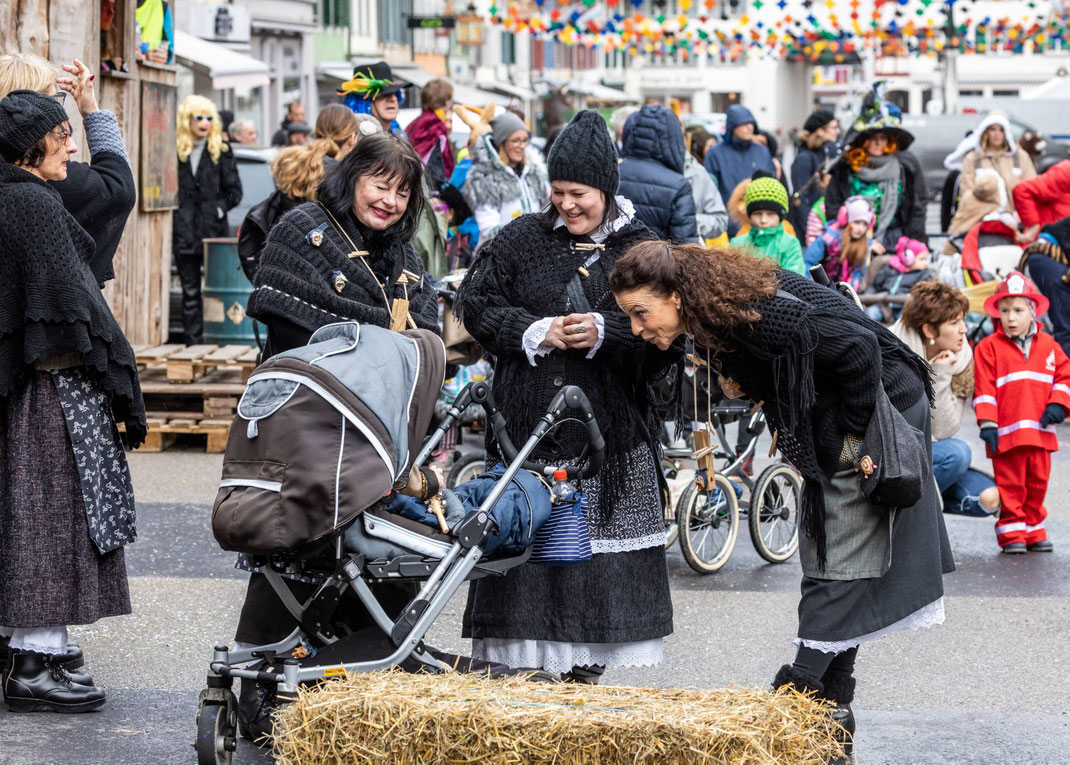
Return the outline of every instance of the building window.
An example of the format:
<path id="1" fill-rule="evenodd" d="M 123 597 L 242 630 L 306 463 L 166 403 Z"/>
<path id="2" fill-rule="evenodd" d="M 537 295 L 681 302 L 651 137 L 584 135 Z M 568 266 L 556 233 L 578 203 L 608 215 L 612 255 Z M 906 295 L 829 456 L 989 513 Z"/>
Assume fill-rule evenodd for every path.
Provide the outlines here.
<path id="1" fill-rule="evenodd" d="M 959 89 L 959 97 L 983 97 L 983 91 L 979 89 Z"/>
<path id="2" fill-rule="evenodd" d="M 349 0 L 322 0 L 322 22 L 324 26 L 350 27 L 350 4 Z"/>
<path id="3" fill-rule="evenodd" d="M 1019 89 L 993 89 L 993 97 L 1019 97 L 1020 92 Z"/>
<path id="4" fill-rule="evenodd" d="M 510 32 L 501 32 L 501 56 L 500 63 L 508 65 L 512 65 L 516 63 L 515 43 L 515 34 Z"/>
<path id="5" fill-rule="evenodd" d="M 406 27 L 406 17 L 413 15 L 413 0 L 378 0 L 379 39 L 383 44 L 406 45 L 411 44 L 411 33 Z"/>

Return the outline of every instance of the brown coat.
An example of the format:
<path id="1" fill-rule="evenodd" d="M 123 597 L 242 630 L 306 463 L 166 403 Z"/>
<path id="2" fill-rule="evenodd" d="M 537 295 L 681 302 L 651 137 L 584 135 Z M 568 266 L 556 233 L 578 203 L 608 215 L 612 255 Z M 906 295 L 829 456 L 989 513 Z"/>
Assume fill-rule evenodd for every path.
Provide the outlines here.
<path id="1" fill-rule="evenodd" d="M 963 233 L 967 232 L 987 215 L 1000 210 L 999 185 L 997 178 L 990 173 L 982 173 L 981 177 L 970 190 L 961 192 L 959 203 L 954 216 L 948 227 L 948 234 Z M 949 253 L 954 251 L 949 242 L 944 253 Z M 963 181 L 966 176 L 964 172 Z"/>

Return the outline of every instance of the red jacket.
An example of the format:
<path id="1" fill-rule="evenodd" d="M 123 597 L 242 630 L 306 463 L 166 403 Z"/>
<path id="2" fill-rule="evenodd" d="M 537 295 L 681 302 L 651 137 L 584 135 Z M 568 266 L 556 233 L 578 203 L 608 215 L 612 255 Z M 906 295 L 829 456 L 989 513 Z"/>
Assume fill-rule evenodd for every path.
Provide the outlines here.
<path id="1" fill-rule="evenodd" d="M 1059 404 L 1070 410 L 1070 362 L 1060 345 L 1048 334 L 1039 329 L 1033 340 L 1028 360 L 1017 343 L 1005 334 L 1001 325 L 997 325 L 997 332 L 983 339 L 975 348 L 975 394 L 973 404 L 978 421 L 993 421 L 998 425 L 1000 454 L 1018 446 L 1032 446 L 1055 452 L 1058 447 L 1054 426 L 1041 429 L 1039 421 L 1046 406 L 1050 403 Z"/>
<path id="2" fill-rule="evenodd" d="M 1042 174 L 1017 183 L 1012 192 L 1014 206 L 1024 229 L 1036 224 L 1047 225 L 1070 215 L 1070 160 L 1064 160 L 1051 167 Z"/>

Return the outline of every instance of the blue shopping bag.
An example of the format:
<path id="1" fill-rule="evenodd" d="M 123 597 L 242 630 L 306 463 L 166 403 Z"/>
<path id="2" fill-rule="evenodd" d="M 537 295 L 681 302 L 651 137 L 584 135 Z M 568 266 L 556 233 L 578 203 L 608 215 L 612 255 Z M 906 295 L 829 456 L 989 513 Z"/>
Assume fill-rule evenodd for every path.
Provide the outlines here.
<path id="1" fill-rule="evenodd" d="M 552 506 L 549 518 L 536 534 L 529 562 L 550 566 L 567 566 L 588 561 L 593 557 L 586 517 L 588 508 L 586 493 L 577 490 L 572 501 L 561 502 Z"/>

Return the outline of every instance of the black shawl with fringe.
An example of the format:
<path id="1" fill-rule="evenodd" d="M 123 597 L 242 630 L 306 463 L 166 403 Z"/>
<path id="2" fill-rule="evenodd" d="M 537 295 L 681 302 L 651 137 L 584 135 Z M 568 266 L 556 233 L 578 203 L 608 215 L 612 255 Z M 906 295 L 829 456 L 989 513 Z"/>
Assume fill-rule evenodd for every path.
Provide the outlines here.
<path id="1" fill-rule="evenodd" d="M 864 434 L 875 404 L 880 381 L 894 406 L 902 412 L 925 394 L 932 401 L 931 371 L 926 361 L 906 347 L 886 328 L 868 318 L 858 307 L 837 292 L 789 271 L 780 271 L 781 291 L 756 306 L 762 317 L 756 324 L 729 333 L 734 350 L 715 355 L 723 375 L 738 382 L 749 399 L 763 403 L 763 410 L 778 435 L 778 447 L 805 478 L 801 526 L 815 544 L 822 566 L 825 560 L 824 503 L 820 475 L 837 471 L 845 436 Z"/>
<path id="2" fill-rule="evenodd" d="M 64 208 L 58 193 L 29 172 L 0 160 L 0 352 L 0 398 L 13 393 L 34 370 L 36 362 L 52 357 L 79 354 L 86 370 L 110 396 L 114 419 L 125 423 L 131 446 L 139 445 L 145 439 L 145 411 L 133 351 L 113 315 L 90 268 L 89 261 L 94 252 L 94 241 Z"/>

